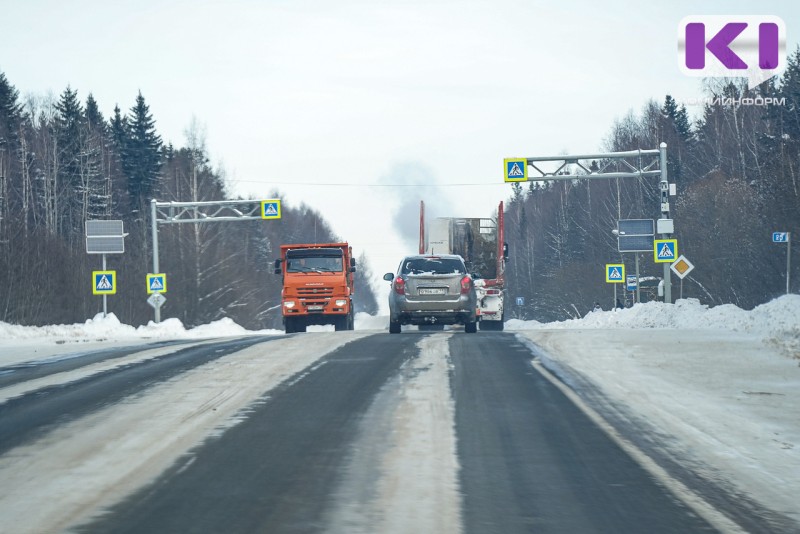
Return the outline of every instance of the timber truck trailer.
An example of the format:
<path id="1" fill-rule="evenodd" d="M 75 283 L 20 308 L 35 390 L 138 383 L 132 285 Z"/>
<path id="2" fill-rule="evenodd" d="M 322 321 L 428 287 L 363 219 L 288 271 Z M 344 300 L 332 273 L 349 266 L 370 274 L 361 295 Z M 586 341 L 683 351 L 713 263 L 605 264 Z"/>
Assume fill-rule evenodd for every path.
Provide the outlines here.
<path id="1" fill-rule="evenodd" d="M 354 329 L 354 316 L 352 299 L 354 294 L 354 274 L 356 270 L 352 249 L 346 242 L 325 244 L 290 244 L 280 245 L 281 257 L 275 260 L 275 274 L 283 274 L 283 284 L 281 298 L 281 306 L 285 333 L 305 332 L 308 325 L 333 324 L 336 331 Z"/>
<path id="2" fill-rule="evenodd" d="M 419 254 L 457 254 L 463 258 L 468 271 L 474 277 L 477 296 L 477 314 L 479 329 L 503 331 L 504 325 L 505 277 L 505 263 L 508 257 L 508 246 L 504 239 L 504 220 L 503 201 L 499 204 L 497 218 L 435 218 L 426 225 L 424 201 L 420 202 L 420 231 Z"/>

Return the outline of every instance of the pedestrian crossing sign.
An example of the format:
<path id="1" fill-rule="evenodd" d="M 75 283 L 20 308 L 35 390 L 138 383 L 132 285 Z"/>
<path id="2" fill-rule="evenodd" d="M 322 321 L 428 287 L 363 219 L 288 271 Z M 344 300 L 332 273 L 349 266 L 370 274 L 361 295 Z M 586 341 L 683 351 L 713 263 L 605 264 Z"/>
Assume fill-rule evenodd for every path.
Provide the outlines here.
<path id="1" fill-rule="evenodd" d="M 654 240 L 654 261 L 657 263 L 673 263 L 677 258 L 678 247 L 676 239 L 662 239 L 660 240 Z"/>
<path id="2" fill-rule="evenodd" d="M 527 160 L 524 158 L 505 158 L 504 162 L 505 182 L 522 182 L 528 180 L 527 165 Z"/>
<path id="3" fill-rule="evenodd" d="M 270 199 L 261 201 L 261 219 L 281 219 L 281 201 L 277 199 Z"/>
<path id="4" fill-rule="evenodd" d="M 165 293 L 167 290 L 166 275 L 162 273 L 156 274 L 147 274 L 146 278 L 147 282 L 147 294 L 160 293 Z"/>
<path id="5" fill-rule="evenodd" d="M 624 264 L 606 264 L 606 283 L 625 283 L 625 268 Z"/>
<path id="6" fill-rule="evenodd" d="M 93 295 L 99 295 L 116 294 L 116 271 L 92 271 L 93 287 Z"/>

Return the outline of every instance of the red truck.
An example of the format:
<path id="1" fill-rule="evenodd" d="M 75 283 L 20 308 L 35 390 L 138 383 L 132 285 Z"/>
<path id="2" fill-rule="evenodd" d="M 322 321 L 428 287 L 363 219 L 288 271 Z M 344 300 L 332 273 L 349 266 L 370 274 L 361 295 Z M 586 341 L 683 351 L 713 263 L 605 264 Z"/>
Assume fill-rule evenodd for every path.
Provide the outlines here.
<path id="1" fill-rule="evenodd" d="M 324 244 L 287 244 L 281 246 L 281 257 L 275 261 L 275 274 L 283 274 L 282 301 L 282 313 L 285 333 L 305 332 L 308 325 L 333 324 L 336 331 L 353 329 L 354 321 L 353 305 L 355 262 L 350 245 L 344 242 Z"/>

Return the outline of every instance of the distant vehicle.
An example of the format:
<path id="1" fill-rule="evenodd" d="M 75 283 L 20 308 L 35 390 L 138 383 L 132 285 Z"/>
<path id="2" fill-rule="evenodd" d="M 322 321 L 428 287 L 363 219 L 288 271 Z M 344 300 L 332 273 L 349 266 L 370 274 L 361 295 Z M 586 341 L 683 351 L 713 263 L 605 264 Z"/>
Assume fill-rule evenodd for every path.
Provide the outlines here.
<path id="1" fill-rule="evenodd" d="M 442 325 L 463 324 L 467 333 L 475 333 L 477 329 L 476 303 L 477 299 L 474 281 L 468 272 L 462 258 L 457 255 L 417 255 L 405 257 L 401 262 L 396 274 L 386 273 L 383 278 L 393 284 L 389 296 L 390 313 L 389 328 L 390 333 L 401 333 L 401 325 Z"/>
<path id="2" fill-rule="evenodd" d="M 354 292 L 354 273 L 356 269 L 351 247 L 346 243 L 332 243 L 328 244 L 294 244 L 281 246 L 281 257 L 275 261 L 275 274 L 283 274 L 282 303 L 282 311 L 285 333 L 305 332 L 308 325 L 334 324 L 335 330 L 354 330 L 354 320 L 352 300 Z"/>
<path id="3" fill-rule="evenodd" d="M 508 247 L 504 240 L 504 211 L 503 202 L 499 202 L 497 219 L 485 218 L 460 218 L 440 217 L 427 222 L 425 218 L 425 204 L 420 202 L 420 231 L 419 254 L 456 254 L 463 258 L 467 269 L 475 280 L 477 299 L 477 316 L 481 330 L 504 330 L 505 271 L 505 263 L 508 258 Z"/>

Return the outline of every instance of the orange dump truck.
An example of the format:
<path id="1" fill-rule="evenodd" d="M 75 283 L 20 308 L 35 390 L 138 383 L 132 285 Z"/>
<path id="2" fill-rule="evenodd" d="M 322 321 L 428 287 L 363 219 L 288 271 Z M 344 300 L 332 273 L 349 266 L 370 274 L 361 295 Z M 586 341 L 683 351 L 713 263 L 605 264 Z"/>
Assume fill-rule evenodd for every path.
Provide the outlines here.
<path id="1" fill-rule="evenodd" d="M 346 243 L 331 243 L 329 244 L 294 244 L 281 246 L 281 257 L 275 261 L 275 273 L 283 275 L 282 302 L 282 311 L 285 333 L 305 332 L 308 325 L 333 324 L 336 331 L 353 329 L 353 305 L 355 261 L 352 254 L 352 248 Z"/>

